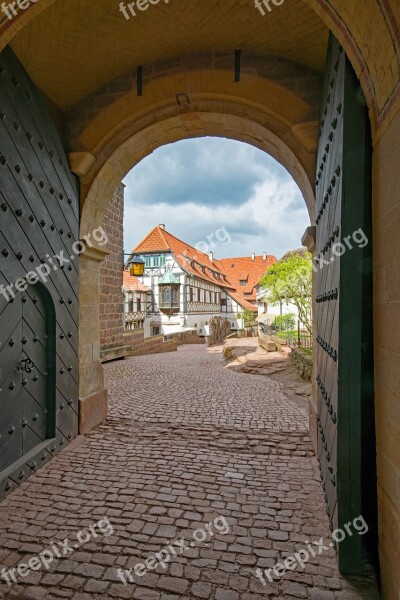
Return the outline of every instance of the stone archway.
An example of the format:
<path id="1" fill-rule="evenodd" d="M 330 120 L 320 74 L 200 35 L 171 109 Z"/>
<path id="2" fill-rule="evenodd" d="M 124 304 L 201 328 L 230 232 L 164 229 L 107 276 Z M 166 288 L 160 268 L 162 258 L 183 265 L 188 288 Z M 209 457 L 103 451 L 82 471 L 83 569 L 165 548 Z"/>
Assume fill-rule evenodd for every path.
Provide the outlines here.
<path id="1" fill-rule="evenodd" d="M 81 237 L 102 225 L 105 212 L 116 189 L 127 173 L 142 159 L 160 146 L 182 139 L 211 135 L 245 141 L 265 151 L 284 164 L 297 182 L 306 201 L 311 221 L 314 217 L 314 197 L 309 176 L 295 155 L 282 140 L 260 125 L 242 117 L 210 112 L 186 112 L 145 128 L 129 138 L 114 151 L 102 167 L 90 186 L 85 183 L 90 177 L 90 169 L 86 175 L 81 175 L 83 189 L 88 189 L 81 215 Z M 90 429 L 95 421 L 101 422 L 107 414 L 107 393 L 104 388 L 102 366 L 100 362 L 100 265 L 106 255 L 104 248 L 91 247 L 81 258 L 80 311 L 80 394 L 82 431 Z M 71 158 L 77 162 L 75 170 L 84 169 L 87 154 L 79 153 Z"/>
<path id="2" fill-rule="evenodd" d="M 398 195 L 399 183 L 398 163 L 399 159 L 398 134 L 400 130 L 400 33 L 398 17 L 390 0 L 364 0 L 363 5 L 364 18 L 360 18 L 360 8 L 347 0 L 304 0 L 304 6 L 312 9 L 341 42 L 355 69 L 367 98 L 373 131 L 374 153 L 373 159 L 374 179 L 374 198 L 375 295 L 374 303 L 376 374 L 376 391 L 378 422 L 378 484 L 380 496 L 380 510 L 382 573 L 388 598 L 397 596 L 400 549 L 391 545 L 390 536 L 400 539 L 400 504 L 397 490 L 400 470 L 397 445 L 399 421 L 395 406 L 399 401 L 398 360 L 398 341 L 393 334 L 393 317 L 398 321 L 397 315 L 400 293 L 394 282 L 399 281 L 397 247 L 397 233 L 400 220 Z M 109 160 L 111 153 L 106 157 L 104 169 L 95 182 L 86 181 L 86 177 L 96 158 L 89 148 L 69 147 L 72 151 L 86 153 L 73 159 L 82 177 L 83 198 L 87 195 L 91 182 L 92 200 L 86 207 L 94 214 L 86 222 L 101 223 L 103 206 L 96 204 L 96 188 L 100 193 L 113 181 L 115 166 Z M 14 39 L 17 33 L 51 11 L 57 16 L 56 10 L 66 4 L 60 0 L 43 0 L 32 4 L 15 19 L 0 30 L 0 48 L 11 42 L 18 46 Z M 83 326 L 90 331 L 97 318 L 96 299 L 92 287 L 97 285 L 96 263 L 103 255 L 95 250 L 83 260 L 83 270 L 87 271 L 86 292 L 91 297 Z M 101 376 L 101 366 L 97 367 L 97 350 L 95 342 L 84 344 L 83 350 L 91 368 L 86 371 L 87 388 L 95 391 Z M 36 40 L 33 35 L 19 47 L 29 72 L 29 57 L 34 60 L 37 48 L 43 45 L 42 28 Z M 74 38 L 83 41 L 87 34 L 87 23 L 82 20 L 83 30 Z M 234 0 L 223 0 L 231 6 L 239 3 Z M 187 0 L 193 7 L 199 0 Z M 115 131 L 110 131 L 110 138 L 117 137 Z M 86 6 L 85 0 L 79 0 L 79 4 Z M 140 152 L 135 158 L 140 161 Z M 165 143 L 174 139 L 167 138 Z M 238 29 L 242 26 L 238 20 Z"/>

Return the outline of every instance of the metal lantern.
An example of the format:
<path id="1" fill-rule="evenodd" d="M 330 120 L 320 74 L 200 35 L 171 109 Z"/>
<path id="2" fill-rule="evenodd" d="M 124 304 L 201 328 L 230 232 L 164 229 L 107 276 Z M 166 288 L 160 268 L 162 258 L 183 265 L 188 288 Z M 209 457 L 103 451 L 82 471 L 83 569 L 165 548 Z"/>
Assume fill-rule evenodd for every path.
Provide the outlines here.
<path id="1" fill-rule="evenodd" d="M 145 263 L 140 257 L 133 257 L 129 264 L 130 270 L 130 275 L 135 277 L 142 276 L 144 275 Z"/>

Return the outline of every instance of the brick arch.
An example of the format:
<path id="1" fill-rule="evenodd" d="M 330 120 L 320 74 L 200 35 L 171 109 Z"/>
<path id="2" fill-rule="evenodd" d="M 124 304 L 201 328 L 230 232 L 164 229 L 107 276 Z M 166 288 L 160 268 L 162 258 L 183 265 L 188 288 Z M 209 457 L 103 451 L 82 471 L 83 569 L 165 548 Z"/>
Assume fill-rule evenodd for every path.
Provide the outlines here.
<path id="1" fill-rule="evenodd" d="M 243 116 L 225 113 L 199 111 L 179 114 L 155 123 L 135 133 L 118 146 L 105 162 L 94 179 L 87 187 L 81 215 L 81 234 L 83 235 L 102 224 L 103 217 L 114 192 L 120 182 L 131 169 L 144 158 L 163 145 L 185 139 L 208 136 L 222 137 L 248 143 L 270 154 L 288 170 L 301 190 L 312 221 L 314 217 L 314 208 L 315 200 L 313 188 L 308 174 L 296 155 L 283 140 L 266 128 Z"/>
<path id="2" fill-rule="evenodd" d="M 120 143 L 106 158 L 93 181 L 91 176 L 81 176 L 84 201 L 81 216 L 81 237 L 103 224 L 105 213 L 116 189 L 127 172 L 145 157 L 159 147 L 179 140 L 204 136 L 208 135 L 233 139 L 249 143 L 267 152 L 283 164 L 293 176 L 303 193 L 312 220 L 315 198 L 309 175 L 294 152 L 289 148 L 285 141 L 266 128 L 243 115 L 228 114 L 226 104 L 224 112 L 218 112 L 217 105 L 211 111 L 208 103 L 208 110 L 204 112 L 196 111 L 184 112 L 161 119 L 162 108 L 159 121 L 144 126 Z M 101 421 L 107 415 L 107 392 L 104 388 L 103 373 L 100 361 L 100 265 L 106 254 L 103 248 L 92 247 L 80 257 L 80 410 L 85 420 L 92 424 Z M 309 167 L 314 169 L 314 152 L 309 152 L 312 162 Z M 115 141 L 115 137 L 110 133 L 110 139 Z M 218 102 L 218 107 L 221 111 L 222 103 Z"/>
<path id="3" fill-rule="evenodd" d="M 301 122 L 315 122 L 319 120 L 320 103 L 321 75 L 305 65 L 277 56 L 256 56 L 244 54 L 241 59 L 241 85 L 235 85 L 233 81 L 234 58 L 233 53 L 203 53 L 168 57 L 143 67 L 143 97 L 138 99 L 136 91 L 137 84 L 136 71 L 124 73 L 87 96 L 69 110 L 66 117 L 70 147 L 76 150 L 90 151 L 90 147 L 99 148 L 110 127 L 115 132 L 127 127 L 128 121 L 139 118 L 132 111 L 140 115 L 153 113 L 161 103 L 166 107 L 171 98 L 177 113 L 175 94 L 180 91 L 188 93 L 192 105 L 198 96 L 211 98 L 217 97 L 223 101 L 224 97 L 234 98 L 238 102 L 252 101 L 253 106 L 257 103 L 293 126 Z M 314 149 L 315 141 L 310 139 L 308 149 Z M 288 104 L 290 111 L 284 111 Z"/>
<path id="4" fill-rule="evenodd" d="M 145 94 L 139 99 L 136 90 L 136 73 L 128 73 L 109 83 L 71 109 L 67 118 L 72 165 L 81 177 L 82 189 L 82 230 L 90 228 L 90 215 L 94 220 L 94 225 L 98 225 L 116 186 L 136 163 L 159 146 L 181 139 L 211 135 L 245 141 L 266 151 L 284 165 L 302 190 L 311 218 L 313 217 L 314 198 L 312 187 L 315 175 L 315 154 L 319 113 L 321 80 L 319 75 L 307 67 L 279 58 L 244 57 L 242 75 L 243 85 L 236 86 L 232 77 L 233 62 L 231 54 L 175 57 L 147 67 L 144 74 Z M 89 157 L 89 169 L 81 169 L 80 157 Z M 189 94 L 180 98 L 181 106 L 176 99 L 177 90 Z"/>

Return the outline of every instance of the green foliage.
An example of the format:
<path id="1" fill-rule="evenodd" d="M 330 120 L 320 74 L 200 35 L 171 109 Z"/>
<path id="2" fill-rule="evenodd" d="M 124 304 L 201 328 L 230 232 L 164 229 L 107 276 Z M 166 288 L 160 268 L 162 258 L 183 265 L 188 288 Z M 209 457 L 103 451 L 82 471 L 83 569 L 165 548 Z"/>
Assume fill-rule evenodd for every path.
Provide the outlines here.
<path id="1" fill-rule="evenodd" d="M 255 322 L 255 313 L 252 311 L 248 309 L 243 309 L 241 313 L 240 314 L 244 321 L 244 326 L 250 326 L 254 324 Z"/>
<path id="2" fill-rule="evenodd" d="M 275 325 L 278 330 L 283 331 L 292 330 L 295 328 L 296 322 L 295 316 L 292 312 L 287 314 L 281 315 L 276 317 L 275 321 Z"/>
<path id="3" fill-rule="evenodd" d="M 276 331 L 274 334 L 274 336 L 287 340 L 292 340 L 297 337 L 297 330 L 289 330 L 285 331 Z"/>
<path id="4" fill-rule="evenodd" d="M 266 288 L 268 302 L 274 304 L 281 302 L 291 303 L 297 307 L 299 314 L 299 318 L 309 332 L 312 333 L 312 257 L 310 253 L 306 252 L 293 252 L 278 262 L 271 266 L 261 281 L 261 285 Z"/>

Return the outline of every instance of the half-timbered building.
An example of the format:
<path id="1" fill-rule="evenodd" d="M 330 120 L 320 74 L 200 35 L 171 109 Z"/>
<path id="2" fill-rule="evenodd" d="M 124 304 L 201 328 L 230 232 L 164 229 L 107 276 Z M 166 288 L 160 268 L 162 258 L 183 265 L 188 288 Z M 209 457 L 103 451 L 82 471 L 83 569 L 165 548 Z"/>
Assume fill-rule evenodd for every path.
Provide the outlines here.
<path id="1" fill-rule="evenodd" d="M 244 308 L 257 314 L 255 287 L 268 268 L 276 259 L 267 255 L 218 260 L 214 257 L 213 252 L 206 254 L 172 235 L 166 230 L 164 225 L 158 225 L 132 250 L 132 256 L 140 257 L 145 263 L 144 276 L 130 285 L 130 281 L 137 279 L 130 276 L 127 270 L 124 275 L 124 288 L 125 306 L 129 307 L 129 299 L 134 286 L 138 294 L 138 283 L 143 287 L 142 294 L 146 294 L 146 304 L 143 324 L 145 337 L 154 335 L 175 333 L 194 329 L 202 336 L 213 335 L 213 328 L 221 326 L 221 319 L 225 333 L 244 329 L 243 314 Z M 240 289 L 242 277 L 247 281 L 245 290 Z M 132 320 L 130 316 L 125 322 L 127 328 L 131 327 Z M 251 290 L 250 296 L 246 298 L 245 293 Z M 235 272 L 234 264 L 241 268 Z M 134 322 L 141 323 L 136 316 Z"/>

